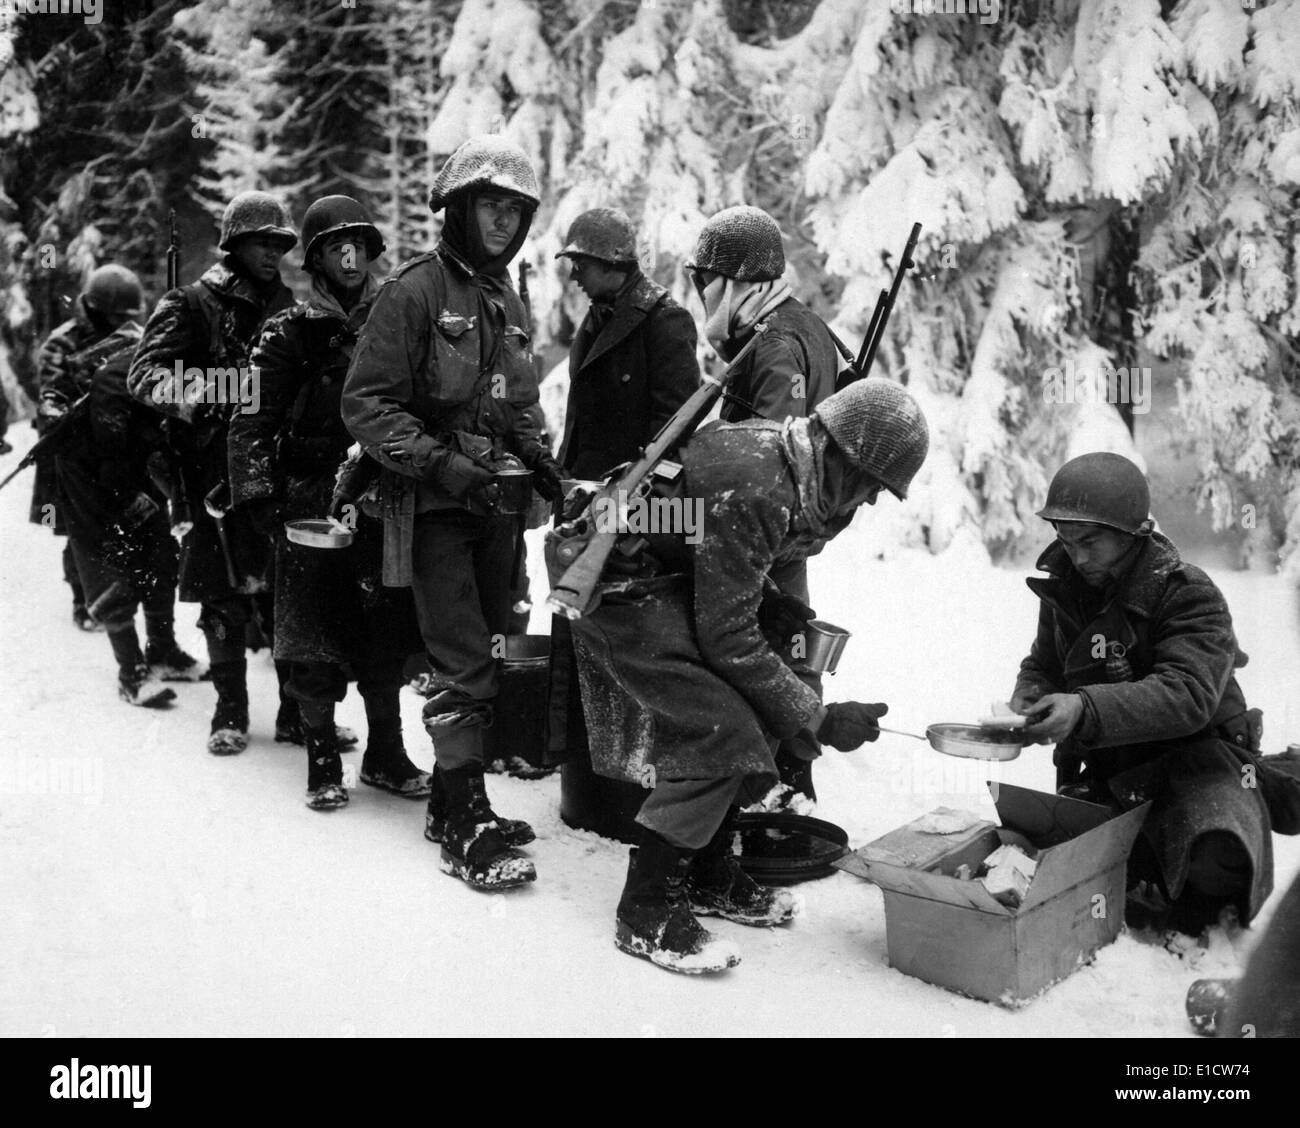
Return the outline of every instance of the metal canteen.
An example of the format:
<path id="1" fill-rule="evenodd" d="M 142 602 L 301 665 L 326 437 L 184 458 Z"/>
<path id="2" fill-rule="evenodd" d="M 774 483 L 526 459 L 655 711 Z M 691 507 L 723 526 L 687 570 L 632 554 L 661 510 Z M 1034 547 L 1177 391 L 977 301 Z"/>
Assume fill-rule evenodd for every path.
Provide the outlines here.
<path id="1" fill-rule="evenodd" d="M 526 512 L 531 506 L 533 473 L 528 469 L 521 467 L 504 467 L 494 473 L 493 480 L 498 489 L 498 495 L 493 507 L 495 513 L 499 515 L 515 515 Z"/>
<path id="2" fill-rule="evenodd" d="M 804 632 L 806 652 L 802 659 L 803 664 L 815 672 L 822 674 L 834 674 L 840 659 L 851 633 L 844 629 L 822 620 L 814 619 L 807 622 Z"/>

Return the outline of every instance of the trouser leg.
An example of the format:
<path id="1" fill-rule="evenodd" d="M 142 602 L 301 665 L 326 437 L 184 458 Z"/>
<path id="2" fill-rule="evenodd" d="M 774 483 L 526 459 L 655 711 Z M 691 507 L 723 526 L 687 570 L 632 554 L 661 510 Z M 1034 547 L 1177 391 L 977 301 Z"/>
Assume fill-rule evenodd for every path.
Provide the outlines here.
<path id="1" fill-rule="evenodd" d="M 699 780 L 659 780 L 642 806 L 635 821 L 680 850 L 697 851 L 709 844 L 723 823 L 743 781 L 744 776 L 730 776 L 715 779 Z"/>

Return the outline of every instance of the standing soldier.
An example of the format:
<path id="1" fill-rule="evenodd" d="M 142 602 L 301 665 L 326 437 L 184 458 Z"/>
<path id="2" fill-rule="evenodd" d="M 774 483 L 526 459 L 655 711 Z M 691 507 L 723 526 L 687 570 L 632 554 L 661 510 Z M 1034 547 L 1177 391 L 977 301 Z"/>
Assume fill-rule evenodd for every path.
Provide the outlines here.
<path id="1" fill-rule="evenodd" d="M 840 364 L 835 340 L 825 323 L 793 295 L 782 276 L 785 269 L 782 234 L 774 219 L 760 208 L 742 205 L 725 209 L 709 219 L 702 230 L 688 271 L 704 306 L 706 336 L 724 359 L 729 360 L 747 343 L 757 322 L 766 321 L 767 331 L 736 372 L 720 414 L 724 421 L 737 422 L 752 418 L 776 421 L 805 417 L 834 392 Z M 811 619 L 806 560 L 774 566 L 771 577 L 782 597 L 768 600 L 768 614 L 782 620 L 793 618 Z M 782 743 L 775 754 L 781 782 L 810 800 L 815 799 L 811 763 L 821 750 L 814 739 Z M 821 695 L 821 677 L 792 659 L 799 678 Z"/>
<path id="2" fill-rule="evenodd" d="M 120 326 L 143 313 L 143 291 L 136 274 L 118 264 L 104 264 L 93 271 L 75 303 L 73 317 L 56 327 L 41 345 L 37 355 L 38 398 L 36 428 L 41 434 L 87 391 L 92 373 L 76 356 L 105 339 Z M 42 460 L 36 464 L 29 520 L 33 523 L 50 527 L 57 536 L 67 535 L 57 503 L 56 471 L 52 460 Z M 89 614 L 70 545 L 65 543 L 62 556 L 63 575 L 72 592 L 74 622 L 83 630 L 92 631 L 103 629 Z"/>
<path id="3" fill-rule="evenodd" d="M 119 670 L 119 697 L 133 705 L 155 707 L 170 701 L 176 694 L 158 680 L 200 680 L 203 666 L 177 646 L 172 629 L 176 578 L 176 548 L 169 531 L 166 495 L 150 474 L 165 475 L 165 442 L 159 417 L 131 398 L 126 389 L 126 373 L 143 331 L 136 321 L 128 321 L 107 337 L 99 350 L 105 359 L 93 369 L 87 401 L 55 458 L 60 510 L 91 616 L 105 627 Z M 143 602 L 148 646 L 142 654 L 134 622 L 137 606 Z"/>
<path id="4" fill-rule="evenodd" d="M 576 217 L 557 257 L 569 257 L 571 278 L 589 297 L 591 305 L 572 342 L 569 367 L 570 377 L 564 435 L 558 458 L 569 478 L 599 481 L 616 466 L 634 459 L 699 385 L 695 326 L 690 314 L 639 269 L 633 225 L 623 212 L 599 207 Z M 552 621 L 548 739 L 551 756 L 584 760 L 589 754 L 568 620 L 558 616 Z"/>
<path id="5" fill-rule="evenodd" d="M 513 456 L 533 471 L 537 491 L 553 502 L 561 493 L 559 468 L 542 442 L 534 412 L 538 393 L 522 303 L 506 272 L 528 232 L 539 198 L 536 177 L 525 152 L 496 135 L 471 137 L 451 155 L 431 187 L 430 208 L 446 211 L 440 242 L 434 250 L 402 266 L 381 288 L 352 360 L 341 404 L 346 425 L 383 468 L 380 497 L 385 523 L 384 582 L 411 586 L 432 676 L 423 712 L 436 760 L 425 835 L 442 843 L 442 868 L 478 888 L 499 889 L 535 880 L 533 865 L 514 848 L 535 837 L 528 824 L 499 819 L 490 808 L 484 787 L 483 734 L 493 719 L 502 642 L 508 627 L 517 523 L 497 513 L 494 469 Z"/>
<path id="6" fill-rule="evenodd" d="M 356 679 L 368 718 L 368 741 L 360 772 L 361 781 L 414 799 L 429 795 L 429 777 L 408 760 L 402 742 L 399 693 L 405 656 L 419 648 L 414 609 L 408 591 L 384 588 L 379 581 L 383 538 L 377 522 L 364 516 L 354 522 L 355 544 L 330 552 L 290 543 L 284 533 L 284 520 L 321 516 L 331 509 L 337 471 L 352 444 L 338 409 L 347 367 L 377 291 L 369 266 L 384 251 L 384 242 L 360 202 L 346 196 L 329 196 L 312 203 L 303 221 L 304 265 L 313 282 L 309 299 L 269 319 L 252 357 L 262 393 L 259 412 L 233 416 L 229 438 L 229 466 L 233 503 L 273 535 L 275 547 L 275 659 L 290 664 L 286 692 L 301 705 L 308 757 L 308 806 L 327 810 L 347 803 L 334 718 L 335 704 L 344 698 L 350 673 Z M 353 481 L 349 495 L 362 492 Z"/>
<path id="7" fill-rule="evenodd" d="M 237 379 L 240 392 L 258 390 L 244 379 L 251 349 L 266 318 L 292 304 L 292 295 L 279 276 L 279 260 L 298 240 L 285 207 L 265 192 L 249 191 L 232 198 L 223 215 L 219 246 L 226 254 L 197 281 L 166 293 L 150 317 L 128 374 L 128 389 L 138 400 L 171 417 L 167 431 L 181 461 L 181 471 L 195 524 L 180 545 L 180 600 L 201 603 L 200 626 L 204 632 L 217 699 L 207 748 L 216 755 L 238 753 L 247 746 L 249 724 L 245 648 L 246 628 L 271 610 L 264 580 L 270 557 L 270 542 L 242 512 L 231 511 L 227 475 L 227 433 L 232 412 L 241 409 L 229 392 Z M 283 691 L 277 727 L 298 709 Z M 288 670 L 277 667 L 282 686 Z M 200 377 L 203 385 L 197 388 L 189 382 Z"/>

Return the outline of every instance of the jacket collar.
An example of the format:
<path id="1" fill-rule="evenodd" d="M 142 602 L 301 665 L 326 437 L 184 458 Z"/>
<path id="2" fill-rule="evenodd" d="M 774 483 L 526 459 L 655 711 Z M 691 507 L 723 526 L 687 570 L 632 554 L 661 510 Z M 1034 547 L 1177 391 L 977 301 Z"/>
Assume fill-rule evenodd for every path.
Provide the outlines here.
<path id="1" fill-rule="evenodd" d="M 361 295 L 350 311 L 345 311 L 336 297 L 320 277 L 313 275 L 311 290 L 303 308 L 303 316 L 310 319 L 322 319 L 327 318 L 337 320 L 358 331 L 368 317 L 370 307 L 379 289 L 372 274 L 367 274 Z"/>
<path id="2" fill-rule="evenodd" d="M 587 353 L 582 359 L 579 370 L 586 367 L 631 334 L 666 293 L 665 289 L 646 277 L 638 270 L 617 298 L 614 312 L 601 328 Z"/>
<path id="3" fill-rule="evenodd" d="M 291 295 L 281 279 L 277 279 L 277 287 L 260 292 L 248 277 L 230 266 L 229 256 L 225 256 L 208 269 L 199 280 L 211 290 L 224 298 L 232 298 L 246 303 L 259 312 L 275 307 L 282 297 Z"/>
<path id="4" fill-rule="evenodd" d="M 1145 618 L 1152 616 L 1165 590 L 1169 577 L 1184 566 L 1175 544 L 1161 534 L 1153 532 L 1144 542 L 1135 555 L 1126 573 L 1119 578 L 1110 601 Z M 1052 597 L 1059 607 L 1068 594 L 1077 590 L 1082 582 L 1070 563 L 1068 555 L 1059 541 L 1053 541 L 1037 560 L 1037 569 L 1050 573 L 1048 579 L 1035 577 L 1027 580 L 1028 587 L 1041 597 Z"/>

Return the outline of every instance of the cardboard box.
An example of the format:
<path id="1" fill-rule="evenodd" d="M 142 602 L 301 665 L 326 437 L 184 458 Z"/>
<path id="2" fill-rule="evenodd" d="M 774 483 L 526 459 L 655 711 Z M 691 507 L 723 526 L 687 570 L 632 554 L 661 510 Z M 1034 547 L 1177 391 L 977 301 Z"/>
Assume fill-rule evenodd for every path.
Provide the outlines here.
<path id="1" fill-rule="evenodd" d="M 1022 904 L 1014 910 L 996 901 L 978 880 L 961 880 L 952 875 L 962 863 L 974 867 L 1000 844 L 995 826 L 984 824 L 956 837 L 946 850 L 932 852 L 923 866 L 900 864 L 888 856 L 897 853 L 898 830 L 835 862 L 836 867 L 876 883 L 884 893 L 889 964 L 904 973 L 963 994 L 1009 1006 L 1021 1005 L 1089 960 L 1093 953 L 1116 938 L 1124 921 L 1126 860 L 1150 804 L 1114 816 L 1106 807 L 1008 785 L 990 784 L 1002 825 L 1026 835 L 1040 851 L 1037 868 Z"/>

